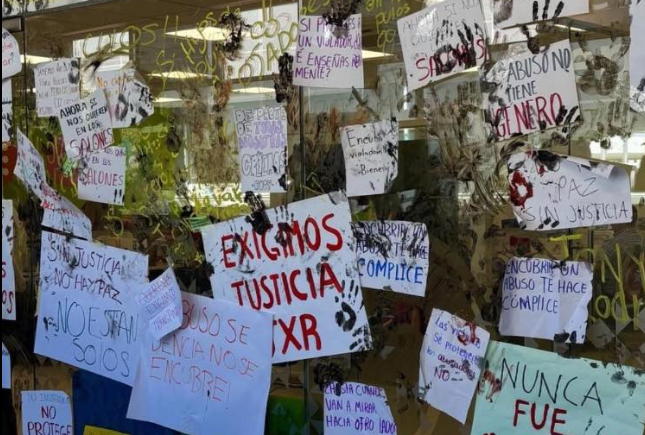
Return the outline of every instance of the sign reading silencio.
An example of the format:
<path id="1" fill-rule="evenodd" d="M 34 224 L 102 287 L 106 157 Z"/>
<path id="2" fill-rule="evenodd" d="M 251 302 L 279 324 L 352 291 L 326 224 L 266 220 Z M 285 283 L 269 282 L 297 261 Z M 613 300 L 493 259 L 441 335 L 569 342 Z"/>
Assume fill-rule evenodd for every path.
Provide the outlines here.
<path id="1" fill-rule="evenodd" d="M 327 24 L 323 16 L 303 16 L 299 17 L 298 40 L 293 69 L 293 85 L 300 86 L 331 88 L 364 88 L 362 49 L 362 18 L 360 14 L 353 14 L 345 21 L 346 29 L 334 29 L 332 25 Z"/>
<path id="2" fill-rule="evenodd" d="M 158 341 L 146 335 L 140 362 L 127 413 L 127 418 L 151 422 L 191 435 L 231 434 L 264 435 L 265 417 L 271 379 L 272 315 L 207 297 L 182 293 L 183 321 L 180 329 Z"/>
<path id="3" fill-rule="evenodd" d="M 356 245 L 361 286 L 370 288 L 386 290 L 423 297 L 425 294 L 430 252 L 428 233 L 425 224 L 400 221 L 360 221 L 352 224 Z"/>
<path id="4" fill-rule="evenodd" d="M 623 435 L 642 435 L 645 418 L 645 375 L 643 371 L 627 366 L 581 358 L 564 358 L 555 353 L 514 345 L 491 341 L 486 357 L 485 370 L 480 380 L 471 435 L 497 434 L 546 435 L 618 434 Z"/>
<path id="5" fill-rule="evenodd" d="M 214 266 L 211 282 L 215 299 L 230 301 L 245 307 L 267 311 L 274 314 L 274 363 L 278 363 L 361 351 L 371 347 L 371 338 L 358 275 L 348 199 L 343 193 L 336 192 L 272 209 L 256 212 L 250 217 L 236 219 L 201 228 L 207 260 Z"/>
<path id="6" fill-rule="evenodd" d="M 521 228 L 536 231 L 547 231 L 631 222 L 632 214 L 630 179 L 624 168 L 556 154 L 546 151 L 534 151 L 513 154 L 508 160 L 508 176 L 511 201 L 516 218 Z"/>
<path id="7" fill-rule="evenodd" d="M 532 0 L 493 0 L 493 16 L 495 27 L 500 29 L 512 27 L 518 25 L 531 23 L 582 14 L 589 12 L 589 0 L 542 0 L 538 1 Z"/>
<path id="8" fill-rule="evenodd" d="M 487 112 L 487 127 L 499 142 L 513 137 L 565 125 L 578 121 L 580 116 L 579 103 L 573 64 L 573 57 L 569 39 L 552 44 L 535 55 L 524 47 L 522 53 L 509 54 L 495 63 L 487 70 L 481 69 L 480 76 L 484 97 L 484 108 Z"/>
<path id="9" fill-rule="evenodd" d="M 104 91 L 99 89 L 89 96 L 77 102 L 63 108 L 59 111 L 59 119 L 68 157 L 74 162 L 92 153 L 100 151 L 113 144 L 113 138 L 112 123 Z"/>
<path id="10" fill-rule="evenodd" d="M 235 109 L 234 113 L 239 150 L 239 160 L 242 190 L 246 192 L 273 192 L 277 193 L 286 191 L 287 143 L 287 118 L 285 109 L 281 106 L 264 106 L 259 108 L 245 109 Z"/>
<path id="11" fill-rule="evenodd" d="M 128 385 L 133 385 L 140 348 L 140 317 L 133 295 L 133 290 L 147 279 L 148 259 L 145 255 L 42 231 L 40 270 L 40 300 L 38 306 L 38 321 L 34 352 Z"/>
<path id="12" fill-rule="evenodd" d="M 346 173 L 346 189 L 348 197 L 382 194 L 388 192 L 398 173 L 398 154 L 399 149 L 398 122 L 394 120 L 385 120 L 374 123 L 348 126 L 341 129 L 341 142 L 344 156 Z"/>
<path id="13" fill-rule="evenodd" d="M 479 0 L 447 0 L 435 4 L 416 13 L 403 17 L 397 21 L 398 32 L 402 48 L 409 92 L 420 88 L 432 82 L 483 64 L 486 53 L 486 43 L 485 20 Z"/>
<path id="14" fill-rule="evenodd" d="M 587 306 L 592 296 L 593 269 L 590 263 L 575 261 L 559 262 L 547 259 L 513 257 L 508 263 L 503 282 L 502 307 L 499 328 L 501 334 L 507 336 L 516 336 L 546 339 L 562 342 L 581 343 L 585 341 L 588 313 Z"/>

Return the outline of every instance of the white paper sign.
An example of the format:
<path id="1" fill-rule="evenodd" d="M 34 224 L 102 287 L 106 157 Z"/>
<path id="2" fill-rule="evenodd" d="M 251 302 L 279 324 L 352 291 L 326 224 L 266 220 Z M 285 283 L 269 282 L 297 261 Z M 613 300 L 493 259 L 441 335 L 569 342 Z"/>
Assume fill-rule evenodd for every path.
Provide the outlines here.
<path id="1" fill-rule="evenodd" d="M 480 79 L 484 84 L 484 108 L 487 113 L 487 129 L 500 141 L 513 137 L 569 124 L 578 121 L 580 116 L 579 103 L 574 72 L 572 53 L 569 40 L 564 40 L 554 44 L 539 54 L 533 54 L 527 50 L 520 54 L 509 55 L 498 61 L 488 70 L 480 70 Z"/>
<path id="2" fill-rule="evenodd" d="M 368 124 L 347 126 L 341 129 L 341 140 L 345 162 L 346 174 L 346 190 L 349 197 L 387 193 L 398 174 L 398 152 L 399 148 L 398 125 L 397 120 L 387 120 Z"/>
<path id="3" fill-rule="evenodd" d="M 133 67 L 117 71 L 98 72 L 95 76 L 95 82 L 98 89 L 104 89 L 112 119 L 112 128 L 125 128 L 132 127 L 138 124 L 146 118 L 154 113 L 153 97 L 148 86 L 136 77 L 136 71 Z"/>
<path id="4" fill-rule="evenodd" d="M 79 102 L 63 108 L 59 112 L 59 118 L 64 139 L 66 152 L 71 160 L 76 161 L 88 155 L 102 150 L 113 144 L 113 134 L 111 120 L 106 98 L 103 90 L 99 90 Z"/>
<path id="5" fill-rule="evenodd" d="M 22 435 L 43 435 L 47 434 L 58 435 L 73 435 L 71 402 L 69 396 L 65 393 L 61 391 L 21 391 L 22 405 Z"/>
<path id="6" fill-rule="evenodd" d="M 2 28 L 2 80 L 11 77 L 21 72 L 22 68 L 22 64 L 20 55 L 18 42 L 12 34 L 4 28 Z"/>
<path id="7" fill-rule="evenodd" d="M 2 199 L 2 239 L 6 238 L 9 246 L 12 251 L 13 248 L 14 231 L 13 220 L 13 200 Z"/>
<path id="8" fill-rule="evenodd" d="M 544 231 L 596 226 L 631 222 L 632 218 L 630 180 L 625 168 L 615 166 L 608 177 L 594 172 L 593 168 L 597 163 L 582 164 L 577 160 L 572 162 L 565 156 L 544 151 L 513 154 L 508 163 L 510 198 L 516 218 L 521 228 L 534 231 Z"/>
<path id="9" fill-rule="evenodd" d="M 234 111 L 239 150 L 239 160 L 241 175 L 242 191 L 265 192 L 286 192 L 287 140 L 287 120 L 285 108 L 281 106 L 264 106 L 259 108 L 249 109 L 238 109 Z"/>
<path id="10" fill-rule="evenodd" d="M 80 100 L 80 79 L 79 60 L 75 58 L 65 58 L 57 60 L 38 64 L 34 68 L 34 75 L 36 91 L 36 105 L 38 116 L 43 117 L 58 116 L 60 109 L 76 103 Z"/>
<path id="11" fill-rule="evenodd" d="M 44 190 L 46 199 L 42 203 L 44 210 L 42 226 L 52 228 L 88 240 L 92 240 L 92 227 L 90 219 L 77 207 L 65 197 L 47 185 Z"/>
<path id="12" fill-rule="evenodd" d="M 148 257 L 138 253 L 97 244 L 43 231 L 41 246 L 40 277 L 40 298 L 35 346 L 35 353 L 69 364 L 129 385 L 133 384 L 141 343 L 139 324 L 141 320 L 133 296 L 136 285 L 146 282 Z"/>
<path id="13" fill-rule="evenodd" d="M 560 262 L 545 259 L 513 257 L 507 264 L 502 293 L 502 309 L 499 328 L 501 334 L 507 336 L 515 336 L 546 339 L 561 342 L 584 343 L 588 316 L 587 306 L 592 296 L 592 288 L 593 270 L 591 264 L 577 261 Z"/>
<path id="14" fill-rule="evenodd" d="M 645 50 L 641 43 L 645 40 L 645 1 L 641 0 L 631 0 L 630 11 L 631 16 L 630 37 L 631 40 L 629 61 L 631 96 L 630 107 L 637 112 L 645 112 Z"/>
<path id="15" fill-rule="evenodd" d="M 435 408 L 451 416 L 463 424 L 466 420 L 467 414 L 478 383 L 490 336 L 486 330 L 440 309 L 433 309 L 424 338 L 421 354 L 421 364 L 419 376 L 420 395 L 423 400 Z"/>
<path id="16" fill-rule="evenodd" d="M 12 99 L 12 84 L 11 79 L 4 79 L 2 82 L 2 142 L 6 142 L 10 141 L 13 134 L 13 122 Z"/>
<path id="17" fill-rule="evenodd" d="M 292 204 L 202 228 L 206 257 L 214 268 L 211 280 L 215 299 L 224 300 L 275 314 L 274 342 L 275 348 L 274 363 L 285 362 L 361 351 L 371 347 L 371 338 L 358 275 L 348 199 L 341 193 L 332 193 Z"/>
<path id="18" fill-rule="evenodd" d="M 13 262 L 11 252 L 11 248 L 8 243 L 7 239 L 3 237 L 2 240 L 2 320 L 16 320 L 15 280 Z"/>
<path id="19" fill-rule="evenodd" d="M 493 16 L 495 27 L 503 29 L 518 25 L 538 22 L 576 15 L 584 14 L 589 12 L 589 0 L 492 0 L 493 10 Z"/>
<path id="20" fill-rule="evenodd" d="M 9 352 L 4 343 L 2 343 L 2 389 L 11 389 L 11 356 Z"/>
<path id="21" fill-rule="evenodd" d="M 362 16 L 358 14 L 353 14 L 346 21 L 346 29 L 339 31 L 326 23 L 323 16 L 300 16 L 299 21 L 298 41 L 293 70 L 293 83 L 297 86 L 303 86 L 325 88 L 364 88 L 362 49 Z"/>
<path id="22" fill-rule="evenodd" d="M 127 153 L 125 147 L 120 147 L 112 146 L 87 156 L 83 161 L 79 162 L 78 179 L 78 196 L 80 199 L 109 204 L 122 205 L 125 193 L 126 171 L 126 165 Z"/>
<path id="23" fill-rule="evenodd" d="M 150 283 L 140 286 L 135 297 L 136 302 L 142 311 L 149 324 L 149 330 L 155 340 L 160 340 L 165 336 L 181 327 L 182 323 L 182 305 L 181 292 L 179 287 L 173 270 L 169 268 L 161 275 Z"/>
<path id="24" fill-rule="evenodd" d="M 391 412 L 384 389 L 379 387 L 353 382 L 346 382 L 341 385 L 334 383 L 327 386 L 324 391 L 324 435 L 343 435 L 366 434 L 376 435 L 385 434 L 397 435 L 397 427 Z"/>
<path id="25" fill-rule="evenodd" d="M 42 201 L 45 199 L 44 189 L 48 187 L 44 162 L 42 157 L 27 137 L 26 137 L 19 128 L 17 131 L 17 161 L 14 170 L 14 174 L 25 186 L 28 190 L 32 192 Z"/>
<path id="26" fill-rule="evenodd" d="M 423 297 L 425 293 L 429 262 L 430 245 L 426 224 L 400 221 L 360 221 L 352 224 L 356 243 L 360 280 L 363 287 L 386 290 Z"/>
<path id="27" fill-rule="evenodd" d="M 486 53 L 486 40 L 485 23 L 480 0 L 447 0 L 397 20 L 398 32 L 401 43 L 407 78 L 408 92 L 418 89 L 432 82 L 483 64 Z"/>
<path id="28" fill-rule="evenodd" d="M 127 418 L 152 422 L 180 432 L 193 435 L 231 434 L 260 435 L 264 433 L 265 417 L 271 377 L 272 315 L 209 298 L 183 293 L 184 318 L 181 329 L 159 341 L 154 341 L 148 337 L 143 349 L 137 377 L 131 396 Z"/>

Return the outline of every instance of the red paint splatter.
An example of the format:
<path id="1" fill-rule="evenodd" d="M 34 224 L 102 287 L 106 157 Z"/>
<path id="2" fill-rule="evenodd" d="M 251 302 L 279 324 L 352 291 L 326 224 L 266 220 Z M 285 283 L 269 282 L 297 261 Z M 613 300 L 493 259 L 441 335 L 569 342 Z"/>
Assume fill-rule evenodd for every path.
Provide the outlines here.
<path id="1" fill-rule="evenodd" d="M 478 393 L 482 394 L 485 388 L 486 383 L 490 383 L 491 387 L 486 397 L 487 400 L 492 400 L 493 396 L 501 391 L 502 387 L 502 383 L 500 379 L 496 378 L 494 374 L 490 370 L 486 369 L 483 374 L 478 387 Z"/>
<path id="2" fill-rule="evenodd" d="M 526 180 L 522 174 L 518 171 L 514 171 L 511 178 L 510 189 L 510 199 L 513 204 L 520 207 L 524 208 L 527 200 L 533 197 L 533 187 L 531 183 Z M 523 186 L 526 192 L 523 195 L 520 191 Z"/>
<path id="3" fill-rule="evenodd" d="M 476 335 L 476 325 L 470 322 L 466 324 L 470 331 L 469 334 L 463 331 L 459 331 L 457 338 L 462 345 L 466 346 L 470 344 L 476 344 L 479 340 Z"/>

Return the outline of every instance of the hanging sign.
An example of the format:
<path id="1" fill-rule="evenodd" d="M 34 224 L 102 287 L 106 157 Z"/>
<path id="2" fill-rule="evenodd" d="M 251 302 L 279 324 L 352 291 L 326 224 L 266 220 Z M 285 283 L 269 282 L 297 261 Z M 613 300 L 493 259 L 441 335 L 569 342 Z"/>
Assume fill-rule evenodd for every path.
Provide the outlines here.
<path id="1" fill-rule="evenodd" d="M 145 119 L 154 114 L 153 96 L 148 85 L 138 78 L 135 68 L 129 67 L 118 71 L 111 71 L 97 72 L 95 75 L 95 82 L 98 89 L 102 89 L 105 93 L 112 120 L 112 128 L 126 128 L 136 126 Z"/>
<path id="2" fill-rule="evenodd" d="M 165 336 L 179 328 L 182 324 L 182 306 L 181 293 L 173 269 L 169 268 L 157 278 L 151 282 L 140 286 L 135 295 L 135 299 L 149 325 L 148 329 L 152 336 L 156 340 L 160 340 Z"/>
<path id="3" fill-rule="evenodd" d="M 43 117 L 58 116 L 59 110 L 67 106 L 77 103 L 80 99 L 80 77 L 79 60 L 76 58 L 66 58 L 48 62 L 41 63 L 33 67 L 36 93 L 36 107 L 38 116 Z"/>
<path id="4" fill-rule="evenodd" d="M 125 192 L 126 176 L 126 165 L 127 153 L 125 147 L 112 146 L 91 154 L 84 159 L 79 163 L 78 174 L 78 195 L 79 199 L 87 200 L 101 203 L 117 205 L 123 205 Z"/>
<path id="5" fill-rule="evenodd" d="M 61 391 L 21 391 L 22 402 L 22 435 L 43 435 L 47 434 L 58 435 L 73 435 L 72 424 L 72 415 L 71 402 L 69 396 L 65 393 Z"/>
<path id="6" fill-rule="evenodd" d="M 18 43 L 16 39 L 9 31 L 2 27 L 2 80 L 14 76 L 22 71 L 22 62 Z"/>

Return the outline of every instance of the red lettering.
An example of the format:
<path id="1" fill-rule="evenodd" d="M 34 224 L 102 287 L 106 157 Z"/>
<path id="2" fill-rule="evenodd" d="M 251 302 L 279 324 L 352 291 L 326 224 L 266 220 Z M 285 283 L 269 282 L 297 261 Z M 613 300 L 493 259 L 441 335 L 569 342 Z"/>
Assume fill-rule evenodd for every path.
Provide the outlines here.
<path id="1" fill-rule="evenodd" d="M 322 225 L 323 229 L 336 238 L 336 243 L 327 243 L 326 246 L 330 251 L 337 251 L 341 249 L 343 245 L 343 241 L 342 234 L 335 228 L 327 222 L 335 216 L 333 213 L 331 213 L 322 218 Z"/>
<path id="2" fill-rule="evenodd" d="M 321 297 L 324 297 L 325 286 L 333 285 L 336 289 L 338 293 L 342 293 L 343 289 L 331 267 L 328 263 L 324 262 L 321 264 L 320 283 L 320 293 Z"/>
<path id="3" fill-rule="evenodd" d="M 526 415 L 526 411 L 520 410 L 520 404 L 523 405 L 527 405 L 530 403 L 524 400 L 518 399 L 517 399 L 515 403 L 515 409 L 513 421 L 513 426 L 517 428 L 519 415 Z"/>
<path id="4" fill-rule="evenodd" d="M 555 430 L 555 426 L 558 424 L 565 424 L 567 420 L 559 419 L 558 420 L 558 415 L 563 414 L 561 415 L 566 415 L 567 413 L 568 412 L 564 409 L 556 408 L 553 413 L 551 426 L 550 430 L 550 434 L 553 435 L 564 435 L 563 433 L 557 432 Z"/>
<path id="5" fill-rule="evenodd" d="M 294 335 L 293 331 L 296 325 L 296 317 L 292 316 L 288 326 L 282 319 L 277 319 L 278 324 L 281 328 L 285 334 L 285 340 L 281 351 L 283 355 L 286 354 L 289 349 L 291 342 L 297 350 L 301 350 L 302 346 Z"/>
<path id="6" fill-rule="evenodd" d="M 313 337 L 315 342 L 316 350 L 320 350 L 322 345 L 320 336 L 317 331 L 317 321 L 315 317 L 311 314 L 305 313 L 300 316 L 300 325 L 302 330 L 304 346 L 307 351 L 310 349 L 309 342 L 309 338 Z"/>

